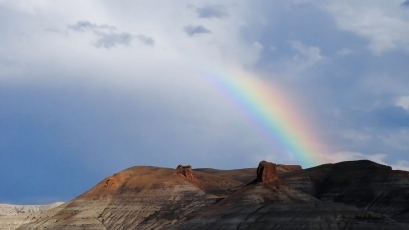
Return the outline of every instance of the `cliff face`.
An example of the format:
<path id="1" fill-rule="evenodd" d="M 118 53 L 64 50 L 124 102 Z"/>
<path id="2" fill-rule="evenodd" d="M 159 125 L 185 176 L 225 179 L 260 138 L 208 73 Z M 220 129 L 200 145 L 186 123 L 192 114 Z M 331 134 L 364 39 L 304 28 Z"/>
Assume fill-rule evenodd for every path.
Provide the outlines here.
<path id="1" fill-rule="evenodd" d="M 25 217 L 25 223 L 18 229 L 270 229 L 274 228 L 293 229 L 405 229 L 409 200 L 406 194 L 409 188 L 407 172 L 394 171 L 389 167 L 380 165 L 367 161 L 359 161 L 325 165 L 303 170 L 299 167 L 278 165 L 261 161 L 258 168 L 231 170 L 200 169 L 196 170 L 188 166 L 180 166 L 175 169 L 151 167 L 133 167 L 106 178 L 88 191 L 76 198 L 54 209 Z M 253 173 L 252 180 L 249 173 Z"/>
<path id="2" fill-rule="evenodd" d="M 378 164 L 368 161 L 354 161 L 320 166 L 310 169 L 282 174 L 281 177 L 287 184 L 301 191 L 303 191 L 323 201 L 330 202 L 338 202 L 348 204 L 364 210 L 382 214 L 400 222 L 409 223 L 409 173 L 401 171 L 393 171 L 391 167 Z"/>
<path id="3" fill-rule="evenodd" d="M 312 195 L 305 192 L 301 189 L 287 184 L 283 180 L 275 178 L 274 165 L 268 162 L 261 162 L 257 170 L 257 177 L 254 181 L 228 197 L 217 203 L 207 208 L 195 217 L 180 224 L 176 229 L 292 229 L 405 229 L 402 225 L 380 214 L 376 214 L 353 206 L 334 202 L 325 202 Z M 309 183 L 312 188 L 314 183 Z"/>

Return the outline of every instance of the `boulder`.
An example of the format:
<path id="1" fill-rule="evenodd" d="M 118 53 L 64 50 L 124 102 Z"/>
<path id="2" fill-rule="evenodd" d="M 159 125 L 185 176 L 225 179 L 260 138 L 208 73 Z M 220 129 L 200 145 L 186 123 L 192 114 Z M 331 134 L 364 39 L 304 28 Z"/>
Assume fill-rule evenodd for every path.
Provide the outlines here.
<path id="1" fill-rule="evenodd" d="M 257 180 L 260 182 L 264 183 L 268 183 L 274 181 L 278 179 L 277 174 L 277 165 L 273 163 L 265 161 L 261 161 L 257 169 Z"/>
<path id="2" fill-rule="evenodd" d="M 180 174 L 187 178 L 188 179 L 193 180 L 194 176 L 193 175 L 192 168 L 189 164 L 188 166 L 179 165 L 176 169 L 176 174 Z"/>

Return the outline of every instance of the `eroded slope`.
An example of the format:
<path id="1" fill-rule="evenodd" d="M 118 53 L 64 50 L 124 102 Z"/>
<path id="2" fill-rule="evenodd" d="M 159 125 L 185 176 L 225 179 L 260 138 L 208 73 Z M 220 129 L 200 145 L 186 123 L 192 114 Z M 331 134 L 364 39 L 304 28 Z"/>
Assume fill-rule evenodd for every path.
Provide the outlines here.
<path id="1" fill-rule="evenodd" d="M 29 224 L 24 225 L 19 229 L 127 229 L 161 229 L 168 228 L 184 220 L 189 213 L 212 204 L 217 200 L 231 194 L 230 190 L 244 185 L 240 182 L 204 173 L 196 172 L 194 178 L 187 178 L 176 173 L 174 169 L 151 167 L 133 167 L 108 177 L 86 192 L 65 205 L 61 210 L 45 213 Z"/>

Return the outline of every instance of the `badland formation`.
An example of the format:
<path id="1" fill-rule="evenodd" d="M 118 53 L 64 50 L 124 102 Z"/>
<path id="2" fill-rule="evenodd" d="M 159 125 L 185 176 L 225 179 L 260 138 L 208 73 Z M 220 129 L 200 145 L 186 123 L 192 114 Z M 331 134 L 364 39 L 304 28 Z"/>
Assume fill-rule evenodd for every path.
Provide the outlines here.
<path id="1" fill-rule="evenodd" d="M 316 167 L 304 169 L 296 165 L 281 165 L 263 161 L 255 168 L 220 170 L 207 168 L 195 169 L 190 166 L 179 165 L 176 169 L 142 166 L 131 167 L 106 178 L 89 190 L 72 200 L 52 209 L 24 213 L 13 216 L 0 216 L 0 229 L 210 229 L 358 229 L 409 229 L 409 172 L 393 170 L 388 166 L 382 165 L 366 160 L 321 165 Z"/>

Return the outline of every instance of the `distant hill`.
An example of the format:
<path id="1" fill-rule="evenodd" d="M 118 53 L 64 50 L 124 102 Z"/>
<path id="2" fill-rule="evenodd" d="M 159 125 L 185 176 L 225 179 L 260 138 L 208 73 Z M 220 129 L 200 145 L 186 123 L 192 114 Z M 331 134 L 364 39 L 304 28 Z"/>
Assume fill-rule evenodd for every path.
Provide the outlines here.
<path id="1" fill-rule="evenodd" d="M 45 211 L 56 207 L 64 203 L 65 202 L 56 202 L 51 204 L 45 205 L 18 205 L 4 204 L 0 204 L 0 216 L 13 216 L 26 213 L 32 213 L 36 212 Z"/>
<path id="2" fill-rule="evenodd" d="M 409 172 L 395 171 L 389 167 L 369 161 L 350 161 L 304 169 L 299 166 L 278 165 L 261 161 L 258 168 L 222 170 L 208 168 L 196 169 L 189 166 L 179 166 L 175 169 L 146 166 L 136 166 L 117 173 L 106 178 L 89 190 L 74 199 L 48 211 L 19 215 L 13 218 L 20 218 L 19 229 L 409 229 Z M 10 217 L 0 217 L 0 229 L 8 229 L 4 223 L 10 223 Z"/>

